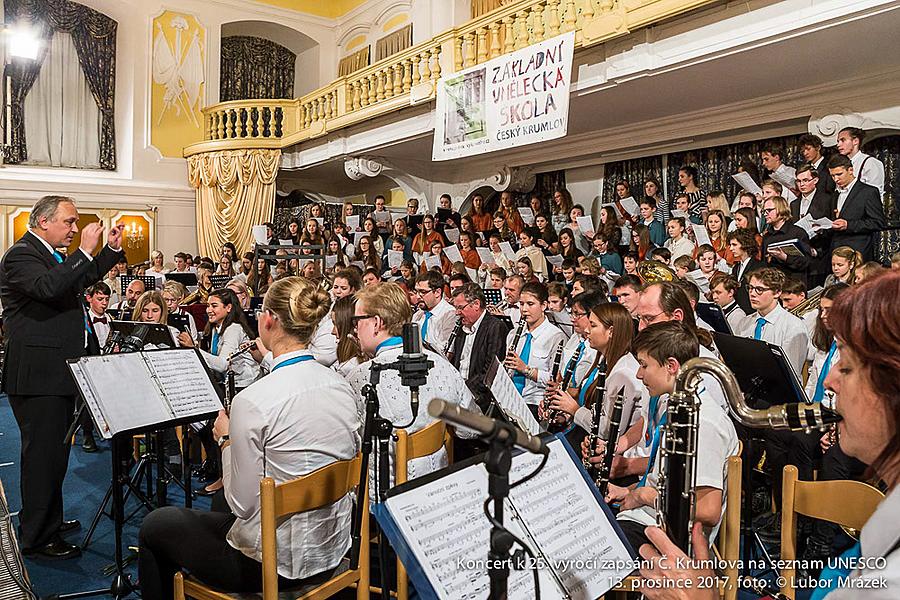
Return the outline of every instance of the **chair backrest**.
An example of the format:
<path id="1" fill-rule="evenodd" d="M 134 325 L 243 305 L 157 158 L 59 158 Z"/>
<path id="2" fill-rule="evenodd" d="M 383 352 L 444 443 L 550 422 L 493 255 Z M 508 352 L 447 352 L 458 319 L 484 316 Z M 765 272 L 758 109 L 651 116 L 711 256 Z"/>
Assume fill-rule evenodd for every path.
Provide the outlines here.
<path id="1" fill-rule="evenodd" d="M 276 534 L 277 523 L 287 516 L 324 507 L 341 499 L 360 484 L 361 454 L 352 459 L 334 462 L 311 473 L 288 482 L 277 484 L 269 476 L 260 482 L 261 518 L 261 543 L 263 574 L 263 598 L 267 600 L 277 598 L 277 557 Z M 367 478 L 364 476 L 357 501 L 367 504 Z M 368 539 L 368 511 L 363 511 L 362 540 Z M 364 543 L 360 553 L 360 564 L 369 557 Z"/>
<path id="2" fill-rule="evenodd" d="M 721 556 L 724 562 L 725 586 L 723 593 L 724 600 L 733 600 L 737 598 L 738 587 L 737 583 L 740 548 L 740 532 L 742 485 L 742 461 L 739 448 L 738 454 L 727 459 L 727 477 L 726 510 L 718 535 L 718 539 L 721 550 Z"/>
<path id="3" fill-rule="evenodd" d="M 442 446 L 446 447 L 449 460 L 452 447 L 452 438 L 443 421 L 438 420 L 411 435 L 404 430 L 397 430 L 395 473 L 395 483 L 402 483 L 408 480 L 408 461 L 428 456 L 438 451 Z"/>
<path id="4" fill-rule="evenodd" d="M 861 482 L 848 480 L 822 481 L 798 481 L 798 469 L 792 465 L 786 465 L 783 472 L 781 551 L 781 557 L 787 565 L 792 565 L 796 557 L 797 514 L 832 522 L 845 527 L 861 529 L 871 516 L 884 498 L 884 494 L 875 487 Z M 795 569 L 788 566 L 780 572 L 786 582 L 794 581 Z M 793 599 L 796 591 L 787 584 L 780 591 L 787 597 Z"/>

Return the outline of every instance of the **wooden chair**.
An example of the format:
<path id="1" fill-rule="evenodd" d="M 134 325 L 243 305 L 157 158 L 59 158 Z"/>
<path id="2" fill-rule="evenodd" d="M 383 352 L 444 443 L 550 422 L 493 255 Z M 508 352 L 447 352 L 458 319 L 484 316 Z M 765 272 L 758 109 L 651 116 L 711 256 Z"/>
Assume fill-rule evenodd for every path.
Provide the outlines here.
<path id="1" fill-rule="evenodd" d="M 278 587 L 276 533 L 277 523 L 294 514 L 321 508 L 335 502 L 357 487 L 361 490 L 356 502 L 368 503 L 367 481 L 359 482 L 361 454 L 353 459 L 336 462 L 290 482 L 276 484 L 272 478 L 264 478 L 260 484 L 263 594 L 230 593 L 216 590 L 181 572 L 174 576 L 175 599 L 195 598 L 199 600 L 233 600 L 238 597 L 260 600 L 276 600 L 287 597 L 298 600 L 321 600 L 332 596 L 339 591 L 355 585 L 357 600 L 369 599 L 369 544 L 360 544 L 359 567 L 355 570 L 349 570 L 349 559 L 344 558 L 329 580 L 318 584 L 311 584 L 279 594 Z M 361 540 L 369 540 L 369 511 L 362 510 Z"/>
<path id="2" fill-rule="evenodd" d="M 403 429 L 396 431 L 397 439 L 395 457 L 395 486 L 408 481 L 408 461 L 414 459 L 428 456 L 436 452 L 443 446 L 446 450 L 449 463 L 452 463 L 452 436 L 446 427 L 443 421 L 438 420 L 415 433 L 409 434 Z M 404 567 L 398 558 L 397 563 L 397 600 L 408 600 L 408 581 Z"/>
<path id="3" fill-rule="evenodd" d="M 781 545 L 781 559 L 790 565 L 796 558 L 797 514 L 832 522 L 842 526 L 860 530 L 870 517 L 884 497 L 883 493 L 873 486 L 861 482 L 849 480 L 821 481 L 798 481 L 798 469 L 792 465 L 786 465 L 783 472 Z M 786 582 L 792 581 L 795 574 L 795 568 L 786 568 L 780 571 Z M 793 600 L 796 592 L 788 584 L 781 588 L 781 593 Z"/>

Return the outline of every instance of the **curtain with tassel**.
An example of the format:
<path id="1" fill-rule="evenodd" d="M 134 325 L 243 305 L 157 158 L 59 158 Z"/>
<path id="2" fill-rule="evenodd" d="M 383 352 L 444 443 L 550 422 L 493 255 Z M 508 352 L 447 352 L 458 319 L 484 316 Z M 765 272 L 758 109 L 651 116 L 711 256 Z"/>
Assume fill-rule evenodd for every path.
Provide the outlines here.
<path id="1" fill-rule="evenodd" d="M 192 156 L 188 158 L 189 184 L 196 189 L 196 213 L 198 233 L 198 242 L 201 255 L 215 256 L 223 243 L 229 241 L 234 243 L 240 254 L 249 251 L 253 244 L 252 227 L 270 221 L 274 212 L 275 194 L 275 182 L 280 163 L 281 152 L 277 149 L 248 149 L 241 150 L 210 152 Z"/>

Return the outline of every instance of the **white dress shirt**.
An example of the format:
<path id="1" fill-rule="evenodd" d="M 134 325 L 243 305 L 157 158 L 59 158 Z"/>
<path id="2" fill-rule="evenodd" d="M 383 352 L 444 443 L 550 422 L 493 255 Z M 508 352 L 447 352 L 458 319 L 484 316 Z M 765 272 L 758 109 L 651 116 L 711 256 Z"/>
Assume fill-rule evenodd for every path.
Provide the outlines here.
<path id="1" fill-rule="evenodd" d="M 695 244 L 686 235 L 682 235 L 682 237 L 677 240 L 670 238 L 666 240 L 664 247 L 671 252 L 671 257 L 670 264 L 674 264 L 674 260 L 683 255 L 692 256 L 695 249 Z"/>
<path id="2" fill-rule="evenodd" d="M 813 198 L 815 194 L 815 190 L 808 195 L 801 195 L 798 201 L 799 203 L 799 218 L 802 218 L 808 214 L 811 204 Z"/>
<path id="3" fill-rule="evenodd" d="M 837 212 L 839 218 L 843 207 L 849 195 L 849 194 L 857 180 L 855 177 L 846 188 L 837 187 L 838 196 L 836 206 Z"/>
<path id="4" fill-rule="evenodd" d="M 261 562 L 259 481 L 265 477 L 272 477 L 277 484 L 290 481 L 339 460 L 353 459 L 360 450 L 360 425 L 356 396 L 347 382 L 331 370 L 311 360 L 276 368 L 279 364 L 297 356 L 308 355 L 305 350 L 280 355 L 274 362 L 276 369 L 235 396 L 230 413 L 230 444 L 222 452 L 224 492 L 229 505 L 237 518 L 227 535 L 228 544 L 249 557 Z M 279 523 L 276 530 L 278 574 L 294 579 L 305 578 L 337 566 L 350 546 L 350 528 L 353 503 L 352 495 L 348 494 L 336 502 L 325 507 L 297 514 Z"/>
<path id="5" fill-rule="evenodd" d="M 428 372 L 426 382 L 419 390 L 420 405 L 414 421 L 404 428 L 408 433 L 414 433 L 433 423 L 436 419 L 427 412 L 427 407 L 431 400 L 436 398 L 455 403 L 466 409 L 480 412 L 462 376 L 448 361 L 436 353 L 423 349 L 424 353 L 435 363 Z M 395 427 L 408 424 L 412 419 L 409 388 L 402 386 L 399 374 L 396 370 L 381 371 L 380 381 L 377 387 L 380 416 L 390 421 Z M 365 422 L 365 399 L 361 391 L 370 381 L 370 370 L 372 362 L 383 363 L 394 363 L 402 352 L 402 341 L 398 338 L 394 343 L 387 343 L 378 349 L 374 358 L 362 364 L 348 376 L 347 380 L 358 395 L 359 422 Z M 433 472 L 448 465 L 448 458 L 445 450 L 442 446 L 437 453 L 408 461 L 408 480 Z M 370 501 L 374 502 L 378 493 L 374 483 L 376 461 L 374 454 L 369 462 L 370 492 Z M 394 485 L 394 468 L 395 440 L 390 441 L 389 461 L 390 465 L 390 488 Z M 474 432 L 457 429 L 456 434 L 461 437 L 476 437 Z"/>
<path id="6" fill-rule="evenodd" d="M 555 352 L 560 343 L 565 343 L 565 335 L 545 317 L 541 324 L 530 332 L 526 326 L 515 349 L 516 356 L 520 356 L 526 341 L 527 334 L 531 334 L 532 338 L 529 356 L 526 362 L 529 367 L 538 369 L 537 382 L 526 376 L 522 396 L 527 404 L 539 404 L 545 395 L 546 384 L 550 381 L 553 360 Z M 507 349 L 511 345 L 515 335 L 515 328 L 508 333 L 507 342 Z"/>
<path id="7" fill-rule="evenodd" d="M 468 379 L 471 356 L 474 345 L 474 341 L 481 324 L 484 319 L 485 312 L 483 311 L 470 330 L 464 324 L 461 329 L 465 335 L 462 351 L 459 357 L 459 372 L 464 379 Z"/>
<path id="8" fill-rule="evenodd" d="M 776 303 L 775 308 L 767 315 L 763 317 L 766 321 L 763 327 L 760 339 L 780 347 L 784 353 L 798 378 L 801 376 L 803 366 L 807 356 L 809 340 L 806 327 L 801 319 L 793 315 Z M 761 316 L 759 312 L 755 312 L 747 317 L 745 327 L 740 336 L 754 338 L 757 321 Z"/>
<path id="9" fill-rule="evenodd" d="M 879 194 L 883 197 L 885 184 L 885 173 L 884 164 L 878 159 L 860 151 L 850 158 L 852 164 L 855 177 L 864 183 L 875 187 L 879 190 Z M 865 161 L 865 166 L 862 165 Z"/>
<path id="10" fill-rule="evenodd" d="M 446 299 L 442 298 L 430 311 L 432 315 L 428 322 L 425 340 L 436 351 L 440 353 L 444 350 L 451 334 L 456 325 L 456 318 L 455 309 Z M 412 322 L 420 324 L 420 332 L 422 328 L 426 317 L 424 310 L 418 310 L 413 316 Z"/>
<path id="11" fill-rule="evenodd" d="M 610 419 L 613 405 L 620 390 L 624 391 L 623 404 L 619 432 L 623 433 L 642 417 L 642 406 L 646 407 L 649 401 L 649 393 L 646 388 L 636 375 L 639 365 L 636 358 L 630 353 L 625 353 L 607 374 L 601 417 L 600 434 L 603 440 L 609 439 Z M 580 407 L 575 414 L 574 422 L 586 431 L 591 432 L 593 415 L 591 409 L 586 407 Z"/>
<path id="12" fill-rule="evenodd" d="M 92 310 L 88 309 L 88 316 L 91 321 L 91 324 L 99 343 L 101 350 L 105 345 L 111 329 L 108 321 L 112 319 L 108 314 L 100 315 L 95 314 Z M 94 322 L 95 317 L 96 318 L 106 319 L 106 322 Z"/>
<path id="13" fill-rule="evenodd" d="M 806 383 L 804 390 L 808 400 L 812 401 L 814 398 L 819 378 L 826 363 L 828 358 L 829 350 L 821 351 L 815 348 L 815 352 L 811 362 Z M 833 409 L 833 401 L 835 394 L 826 388 L 824 391 L 824 397 L 822 403 Z M 829 365 L 829 371 L 830 373 L 838 362 L 840 357 L 840 351 L 836 348 Z"/>
<path id="14" fill-rule="evenodd" d="M 324 366 L 331 367 L 337 360 L 337 340 L 333 333 L 334 326 L 331 314 L 329 312 L 319 323 L 310 341 L 309 349 L 317 361 Z"/>
<path id="15" fill-rule="evenodd" d="M 231 323 L 220 335 L 216 354 L 201 350 L 201 354 L 209 368 L 218 373 L 225 374 L 229 368 L 227 357 L 238 350 L 241 344 L 251 340 L 242 327 L 236 323 Z M 234 358 L 231 365 L 235 375 L 235 387 L 243 388 L 248 386 L 260 376 L 260 368 L 249 352 L 245 352 Z"/>

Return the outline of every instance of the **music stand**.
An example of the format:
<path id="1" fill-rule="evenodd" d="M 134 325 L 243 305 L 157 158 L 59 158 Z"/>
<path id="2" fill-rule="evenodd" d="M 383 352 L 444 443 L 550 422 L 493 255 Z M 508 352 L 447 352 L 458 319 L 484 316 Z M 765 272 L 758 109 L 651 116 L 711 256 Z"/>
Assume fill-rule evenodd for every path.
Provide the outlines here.
<path id="1" fill-rule="evenodd" d="M 233 278 L 233 276 L 225 275 L 217 274 L 219 275 L 211 275 L 209 276 L 211 288 L 214 290 L 224 288 Z"/>
<path id="2" fill-rule="evenodd" d="M 732 335 L 734 333 L 731 328 L 724 313 L 720 307 L 714 303 L 698 302 L 696 306 L 696 312 L 698 317 L 713 328 L 715 332 Z"/>
<path id="3" fill-rule="evenodd" d="M 198 281 L 196 273 L 192 272 L 178 272 L 176 271 L 165 274 L 165 279 L 175 281 L 180 283 L 186 287 L 193 287 L 198 285 Z"/>
<path id="4" fill-rule="evenodd" d="M 167 324 L 155 323 L 148 323 L 126 320 L 112 320 L 110 323 L 110 338 L 113 339 L 113 333 L 117 332 L 121 339 L 124 340 L 133 334 L 136 326 L 145 326 L 149 331 L 142 341 L 142 346 L 151 344 L 157 347 L 173 348 L 177 347 L 177 343 L 172 334 Z"/>
<path id="5" fill-rule="evenodd" d="M 132 281 L 137 279 L 142 281 L 145 286 L 145 291 L 156 289 L 156 278 L 153 276 L 119 275 L 121 295 L 124 296 L 127 287 Z"/>
<path id="6" fill-rule="evenodd" d="M 489 289 L 484 289 L 483 291 L 488 305 L 496 305 L 500 304 L 503 300 L 502 291 L 504 290 L 491 288 Z"/>

